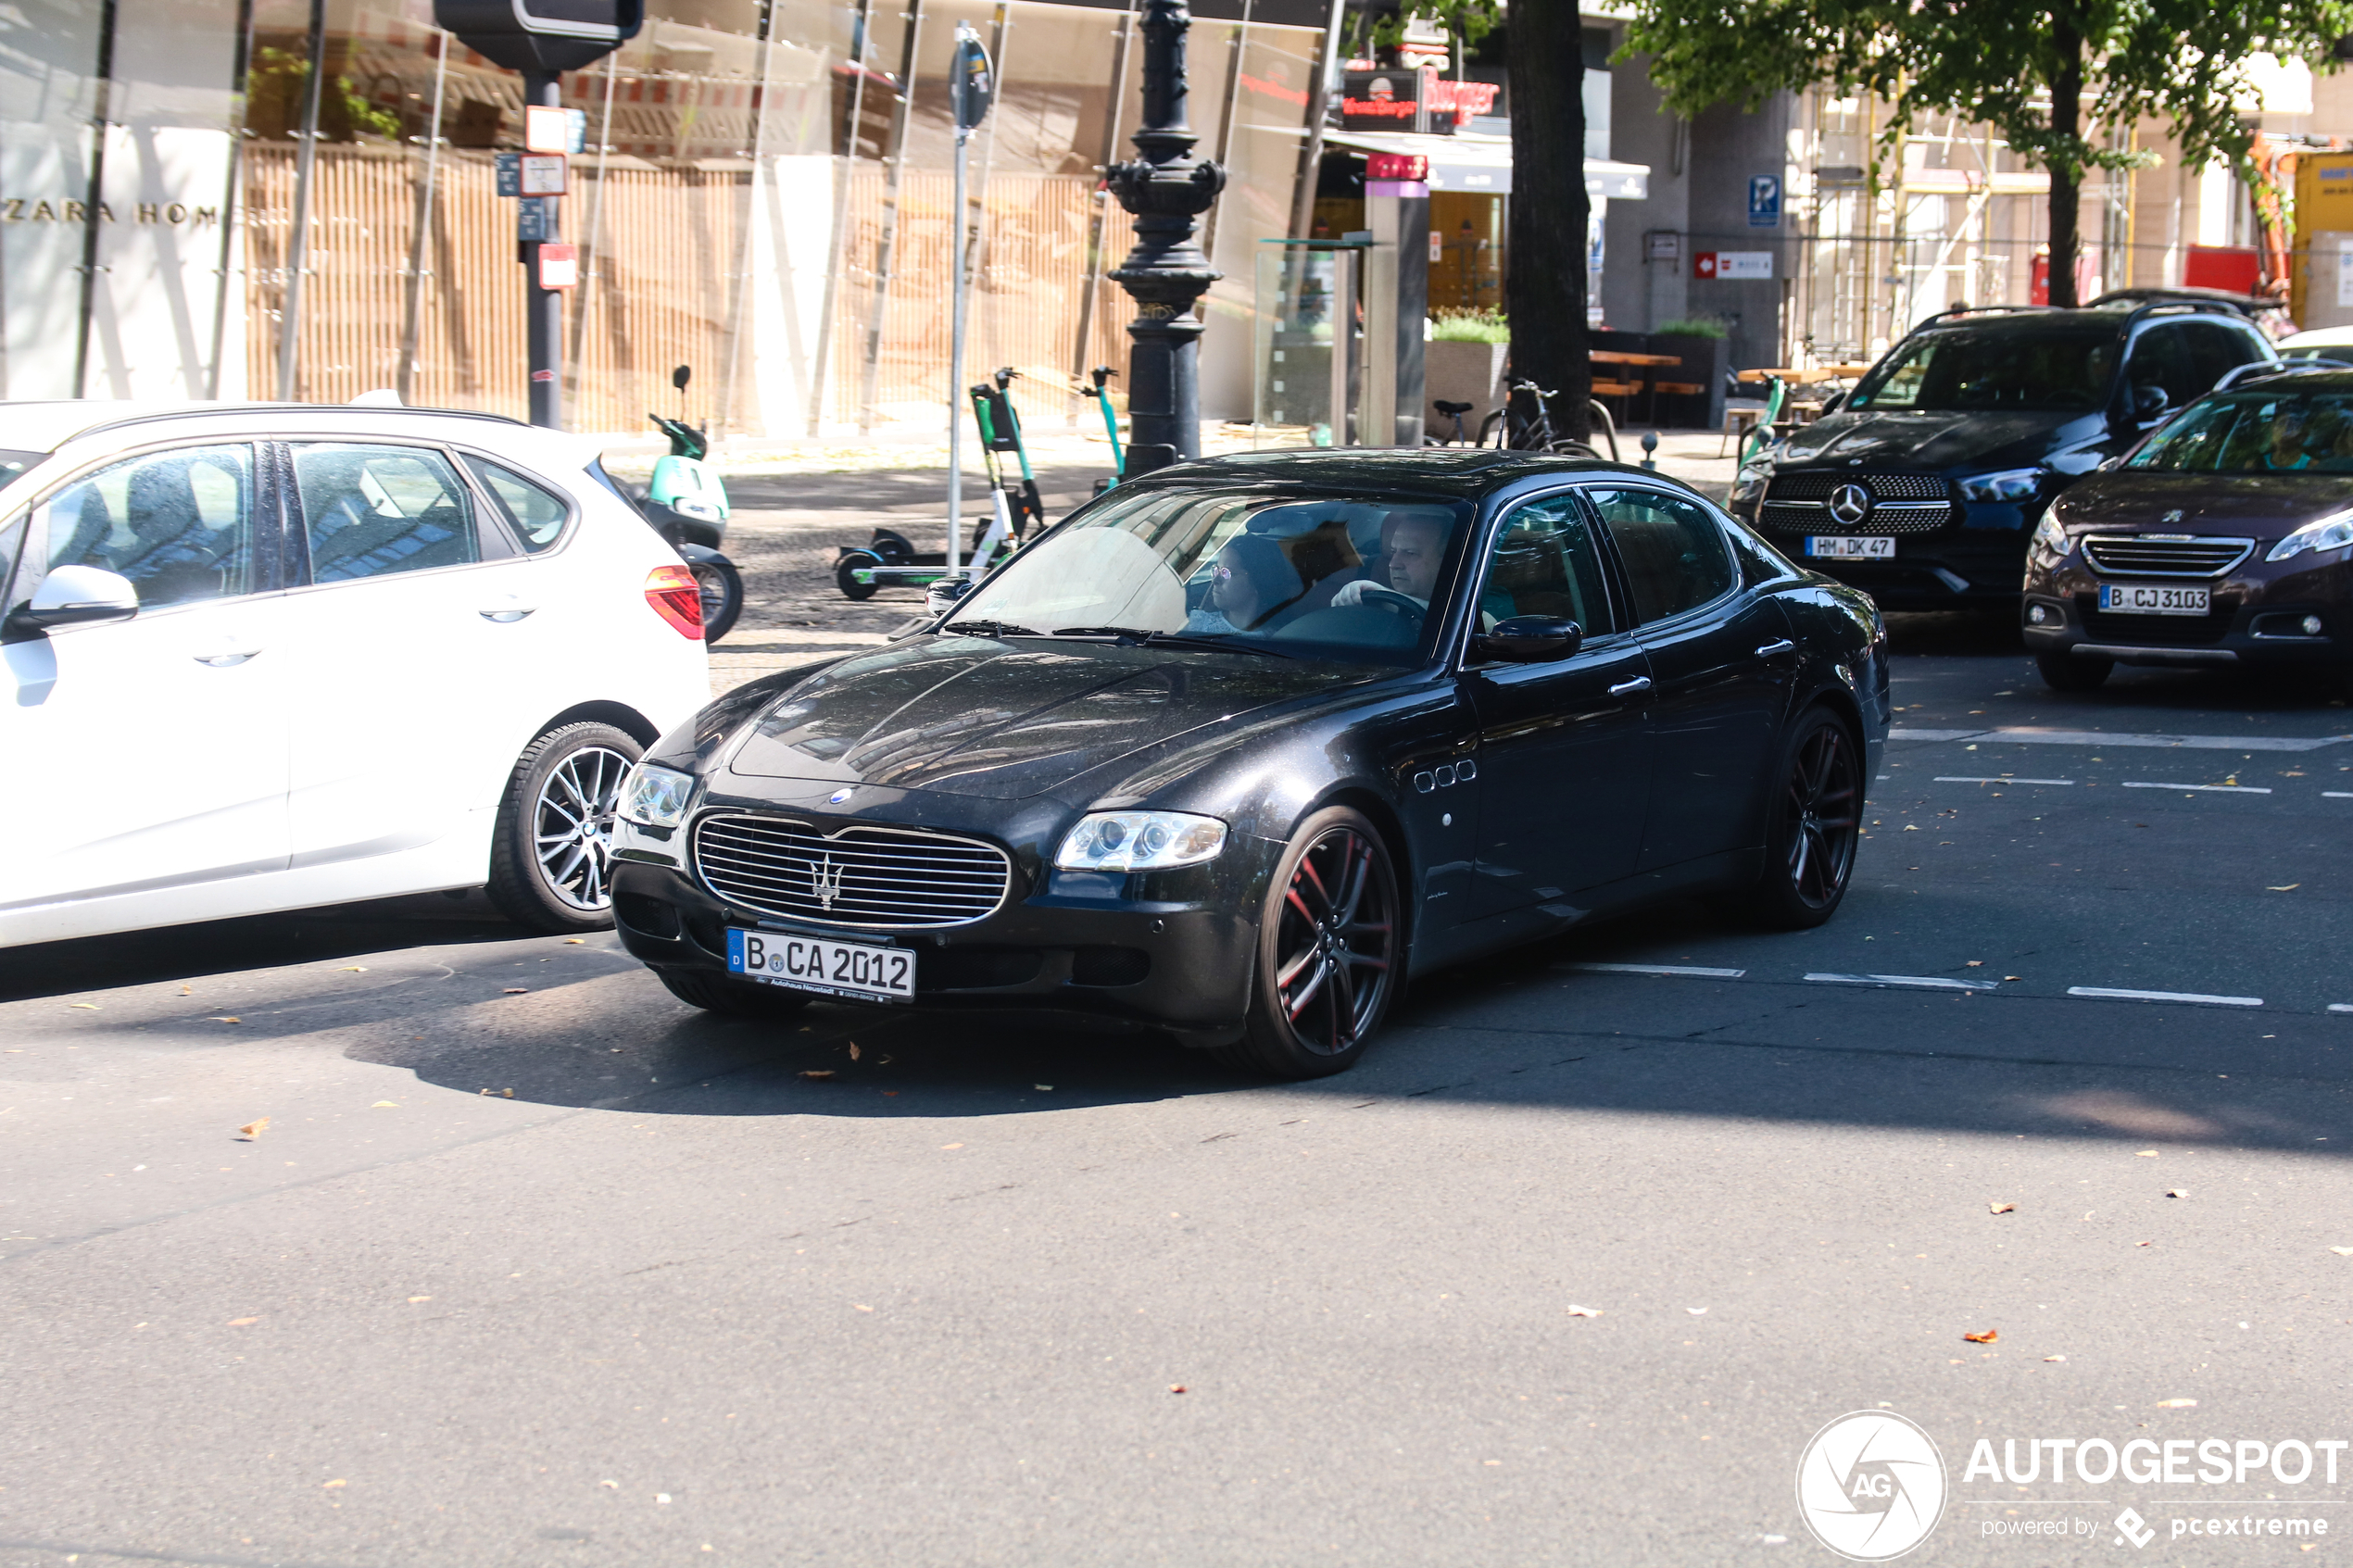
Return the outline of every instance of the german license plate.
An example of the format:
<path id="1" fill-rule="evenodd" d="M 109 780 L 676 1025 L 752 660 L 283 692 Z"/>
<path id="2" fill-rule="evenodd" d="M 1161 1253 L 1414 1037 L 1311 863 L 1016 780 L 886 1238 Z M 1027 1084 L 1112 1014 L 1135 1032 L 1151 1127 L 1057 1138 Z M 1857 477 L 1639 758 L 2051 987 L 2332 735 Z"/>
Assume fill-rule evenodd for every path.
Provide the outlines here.
<path id="1" fill-rule="evenodd" d="M 914 997 L 915 954 L 910 949 L 809 937 L 781 933 L 731 928 L 726 931 L 729 972 L 762 983 L 862 1000 L 910 1001 Z"/>
<path id="2" fill-rule="evenodd" d="M 2098 590 L 2098 608 L 2103 612 L 2205 617 L 2209 613 L 2209 590 L 2205 587 L 2182 587 L 2157 585 L 2101 583 Z"/>
<path id="3" fill-rule="evenodd" d="M 1808 536 L 1806 554 L 1811 558 L 1851 560 L 1882 560 L 1894 558 L 1896 540 L 1889 536 Z"/>

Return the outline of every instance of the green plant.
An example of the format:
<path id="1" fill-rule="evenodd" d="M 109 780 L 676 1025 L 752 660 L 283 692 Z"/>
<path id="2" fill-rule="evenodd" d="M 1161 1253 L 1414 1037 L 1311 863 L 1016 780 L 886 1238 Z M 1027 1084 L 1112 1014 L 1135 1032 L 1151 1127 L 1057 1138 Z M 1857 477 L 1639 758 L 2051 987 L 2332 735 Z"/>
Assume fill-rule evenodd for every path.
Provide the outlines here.
<path id="1" fill-rule="evenodd" d="M 1723 321 L 1711 318 L 1694 318 L 1670 320 L 1652 329 L 1652 334 L 1696 337 L 1720 340 L 1729 338 L 1729 328 Z"/>
<path id="2" fill-rule="evenodd" d="M 1431 341 L 1445 342 L 1509 343 L 1511 336 L 1507 321 L 1499 311 L 1444 307 L 1435 313 L 1429 336 Z"/>

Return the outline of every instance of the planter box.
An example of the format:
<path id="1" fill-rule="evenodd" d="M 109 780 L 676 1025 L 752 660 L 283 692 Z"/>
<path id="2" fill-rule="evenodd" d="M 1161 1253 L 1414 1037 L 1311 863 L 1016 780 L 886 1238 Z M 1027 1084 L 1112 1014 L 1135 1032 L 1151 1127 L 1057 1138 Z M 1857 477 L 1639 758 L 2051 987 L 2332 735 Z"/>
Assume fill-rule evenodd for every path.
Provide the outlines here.
<path id="1" fill-rule="evenodd" d="M 1466 430 L 1475 438 L 1481 420 L 1504 400 L 1504 370 L 1509 352 L 1509 344 L 1443 341 L 1425 343 L 1425 401 L 1420 410 L 1428 434 L 1441 438 L 1452 434 L 1453 421 L 1438 415 L 1433 405 L 1439 400 L 1471 403 L 1472 410 L 1464 416 Z"/>

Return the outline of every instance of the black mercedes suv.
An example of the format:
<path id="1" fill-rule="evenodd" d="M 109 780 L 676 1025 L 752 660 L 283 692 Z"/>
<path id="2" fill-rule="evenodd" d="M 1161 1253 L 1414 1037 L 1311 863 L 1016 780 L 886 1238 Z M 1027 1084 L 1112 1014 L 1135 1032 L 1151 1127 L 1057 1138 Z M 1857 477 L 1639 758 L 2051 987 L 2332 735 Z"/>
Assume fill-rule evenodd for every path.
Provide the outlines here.
<path id="1" fill-rule="evenodd" d="M 2132 446 L 2241 364 L 2277 361 L 2271 345 L 2243 314 L 2219 303 L 2174 301 L 2107 308 L 1995 307 L 1944 312 L 1922 323 L 1881 358 L 1845 398 L 1743 468 L 1731 494 L 1731 509 L 1811 567 L 1869 592 L 1884 609 L 2016 608 L 2030 535 L 2045 506 L 2061 488 Z"/>

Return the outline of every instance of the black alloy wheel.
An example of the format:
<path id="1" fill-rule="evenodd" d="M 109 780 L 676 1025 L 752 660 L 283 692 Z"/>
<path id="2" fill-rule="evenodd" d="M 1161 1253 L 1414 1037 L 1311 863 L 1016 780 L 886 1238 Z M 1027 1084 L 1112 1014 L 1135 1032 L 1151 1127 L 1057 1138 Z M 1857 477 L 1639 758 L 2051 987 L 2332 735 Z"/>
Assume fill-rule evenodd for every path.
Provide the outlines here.
<path id="1" fill-rule="evenodd" d="M 1785 744 L 1768 809 L 1767 862 L 1755 901 L 1759 914 L 1769 925 L 1783 929 L 1809 929 L 1829 920 L 1845 896 L 1856 859 L 1864 796 L 1861 750 L 1847 724 L 1827 710 L 1816 709 L 1801 716 Z"/>
<path id="2" fill-rule="evenodd" d="M 542 735 L 524 750 L 512 771 L 497 816 L 487 889 L 491 900 L 511 922 L 543 933 L 568 935 L 608 928 L 612 924 L 610 842 L 621 785 L 644 749 L 632 736 L 609 724 L 585 722 L 563 726 Z"/>
<path id="3" fill-rule="evenodd" d="M 2038 651 L 2035 656 L 2038 671 L 2045 684 L 2056 691 L 2076 693 L 2089 692 L 2098 689 L 2112 672 L 2114 665 L 2111 659 L 2080 657 L 2065 649 Z"/>
<path id="4" fill-rule="evenodd" d="M 1353 809 L 1338 806 L 1315 812 L 1302 822 L 1277 865 L 1261 918 L 1254 985 L 1244 1038 L 1222 1053 L 1232 1065 L 1292 1080 L 1324 1076 L 1353 1066 L 1380 1024 L 1402 976 L 1403 932 L 1397 881 L 1388 850 L 1369 821 Z"/>

